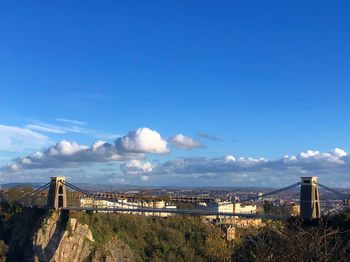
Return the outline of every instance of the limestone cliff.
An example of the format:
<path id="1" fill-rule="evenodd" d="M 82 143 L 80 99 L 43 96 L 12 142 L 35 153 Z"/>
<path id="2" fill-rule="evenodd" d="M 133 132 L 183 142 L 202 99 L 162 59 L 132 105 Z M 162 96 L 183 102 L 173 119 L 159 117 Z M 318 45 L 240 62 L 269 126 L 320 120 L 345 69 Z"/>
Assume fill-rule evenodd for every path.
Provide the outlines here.
<path id="1" fill-rule="evenodd" d="M 41 228 L 36 233 L 33 238 L 34 256 L 35 261 L 75 262 L 82 261 L 135 261 L 134 257 L 127 245 L 117 239 L 113 239 L 103 246 L 98 247 L 94 242 L 93 235 L 88 225 L 84 225 L 77 222 L 76 218 L 70 218 L 68 214 L 54 212 L 42 222 Z"/>

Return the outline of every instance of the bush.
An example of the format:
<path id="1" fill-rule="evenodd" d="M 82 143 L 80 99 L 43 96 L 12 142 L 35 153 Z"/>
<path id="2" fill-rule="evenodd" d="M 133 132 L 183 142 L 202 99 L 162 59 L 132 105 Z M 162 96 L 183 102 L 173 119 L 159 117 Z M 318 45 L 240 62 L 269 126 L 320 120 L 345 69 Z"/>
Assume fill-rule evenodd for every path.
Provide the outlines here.
<path id="1" fill-rule="evenodd" d="M 304 227 L 297 224 L 291 225 L 287 225 L 277 230 L 271 227 L 262 228 L 255 236 L 249 235 L 242 239 L 241 243 L 235 247 L 233 254 L 233 261 L 260 261 L 318 261 L 350 261 L 350 243 L 348 240 L 347 232 L 343 232 L 334 227 L 330 227 L 327 223 L 314 227 Z"/>

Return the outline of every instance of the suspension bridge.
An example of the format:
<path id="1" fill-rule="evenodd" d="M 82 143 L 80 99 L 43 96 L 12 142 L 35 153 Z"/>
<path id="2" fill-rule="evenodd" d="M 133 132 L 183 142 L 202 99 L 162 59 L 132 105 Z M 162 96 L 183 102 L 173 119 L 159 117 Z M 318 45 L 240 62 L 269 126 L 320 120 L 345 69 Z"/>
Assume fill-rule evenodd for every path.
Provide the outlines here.
<path id="1" fill-rule="evenodd" d="M 285 217 L 280 217 L 272 215 L 236 213 L 230 212 L 221 212 L 195 208 L 189 209 L 181 209 L 170 207 L 145 206 L 138 203 L 129 203 L 121 199 L 117 200 L 118 194 L 98 193 L 94 193 L 73 184 L 65 180 L 65 177 L 52 177 L 50 182 L 47 183 L 16 201 L 18 203 L 24 206 L 31 207 L 36 207 L 66 211 L 70 210 L 81 211 L 114 212 L 136 214 L 140 214 L 144 213 L 151 214 L 176 214 L 196 216 L 220 216 L 254 218 L 287 219 Z M 317 177 L 302 177 L 301 181 L 285 187 L 262 194 L 251 196 L 244 200 L 241 204 L 255 201 L 293 189 L 300 186 L 300 215 L 303 220 L 318 220 L 321 216 L 320 200 L 318 187 L 333 193 L 346 204 L 349 204 L 350 196 L 319 183 Z M 227 205 L 232 205 L 232 202 L 222 203 L 222 206 Z M 101 203 L 101 200 L 103 204 L 94 204 L 97 202 Z"/>

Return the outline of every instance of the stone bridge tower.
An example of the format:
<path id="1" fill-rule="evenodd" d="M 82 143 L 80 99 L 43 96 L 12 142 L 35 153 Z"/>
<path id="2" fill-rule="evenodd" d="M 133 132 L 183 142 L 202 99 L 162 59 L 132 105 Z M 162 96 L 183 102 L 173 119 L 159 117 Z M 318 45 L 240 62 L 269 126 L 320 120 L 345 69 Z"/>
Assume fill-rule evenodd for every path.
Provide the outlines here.
<path id="1" fill-rule="evenodd" d="M 51 180 L 49 189 L 47 206 L 49 209 L 53 209 L 57 210 L 58 209 L 67 207 L 67 193 L 65 183 L 65 177 L 51 177 Z"/>
<path id="2" fill-rule="evenodd" d="M 317 177 L 313 176 L 311 177 L 301 177 L 300 201 L 300 214 L 302 219 L 311 221 L 312 220 L 318 219 L 321 217 L 320 202 L 317 181 Z"/>

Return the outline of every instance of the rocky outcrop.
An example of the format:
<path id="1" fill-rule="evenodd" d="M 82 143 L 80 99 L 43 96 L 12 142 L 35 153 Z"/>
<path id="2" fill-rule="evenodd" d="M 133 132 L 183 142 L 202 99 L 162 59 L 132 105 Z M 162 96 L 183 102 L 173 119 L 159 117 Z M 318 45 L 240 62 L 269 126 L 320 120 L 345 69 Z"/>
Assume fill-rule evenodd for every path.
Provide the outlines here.
<path id="1" fill-rule="evenodd" d="M 88 225 L 84 225 L 80 223 L 74 218 L 69 218 L 69 214 L 58 213 L 56 212 L 43 221 L 42 226 L 35 235 L 33 239 L 34 255 L 34 260 L 37 261 L 73 262 L 84 261 L 104 261 L 108 262 L 115 261 L 135 261 L 133 254 L 127 245 L 126 245 L 118 239 L 113 239 L 104 245 L 98 247 L 95 245 L 92 233 Z"/>
<path id="2" fill-rule="evenodd" d="M 44 220 L 41 227 L 35 235 L 33 241 L 35 261 L 70 261 L 74 262 L 86 260 L 90 255 L 94 242 L 91 230 L 89 229 L 88 225 L 79 224 L 75 218 L 69 218 L 69 214 L 57 213 L 55 212 L 48 218 Z"/>

